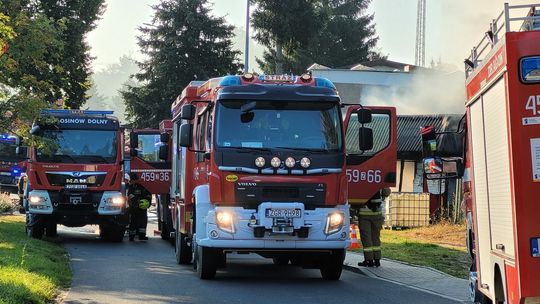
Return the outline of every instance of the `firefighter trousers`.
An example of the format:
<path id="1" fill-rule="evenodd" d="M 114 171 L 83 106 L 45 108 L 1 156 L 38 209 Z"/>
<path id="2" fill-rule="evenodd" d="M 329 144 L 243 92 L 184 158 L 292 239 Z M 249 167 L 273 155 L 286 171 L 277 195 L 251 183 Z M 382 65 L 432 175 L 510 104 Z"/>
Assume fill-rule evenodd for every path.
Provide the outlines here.
<path id="1" fill-rule="evenodd" d="M 381 251 L 380 232 L 384 223 L 384 218 L 380 212 L 374 212 L 371 214 L 359 214 L 359 224 L 361 240 L 363 248 L 364 256 L 365 260 L 381 260 Z"/>
<path id="2" fill-rule="evenodd" d="M 130 210 L 130 216 L 129 235 L 132 236 L 138 235 L 139 236 L 146 236 L 147 220 L 148 219 L 147 214 L 147 210 L 145 209 L 141 209 L 137 207 L 131 207 Z"/>

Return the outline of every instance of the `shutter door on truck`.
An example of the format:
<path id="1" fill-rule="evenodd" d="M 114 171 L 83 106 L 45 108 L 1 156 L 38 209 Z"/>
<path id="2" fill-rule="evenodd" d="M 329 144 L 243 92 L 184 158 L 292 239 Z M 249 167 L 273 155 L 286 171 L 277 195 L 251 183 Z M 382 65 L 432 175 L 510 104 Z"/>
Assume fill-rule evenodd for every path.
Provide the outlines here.
<path id="1" fill-rule="evenodd" d="M 470 130 L 472 154 L 473 163 L 475 207 L 477 233 L 476 237 L 478 242 L 478 247 L 476 251 L 479 263 L 480 279 L 482 283 L 493 282 L 493 271 L 490 264 L 490 251 L 491 247 L 488 198 L 487 177 L 484 140 L 484 117 L 483 112 L 482 99 L 480 98 L 472 104 L 469 109 L 470 113 Z"/>
<path id="2" fill-rule="evenodd" d="M 483 99 L 484 105 L 485 145 L 487 164 L 490 218 L 491 230 L 491 241 L 492 250 L 496 250 L 497 244 L 501 244 L 505 247 L 502 253 L 514 258 L 514 235 L 512 215 L 512 201 L 511 190 L 509 146 L 508 132 L 507 111 L 504 76 L 499 81 L 484 94 Z"/>

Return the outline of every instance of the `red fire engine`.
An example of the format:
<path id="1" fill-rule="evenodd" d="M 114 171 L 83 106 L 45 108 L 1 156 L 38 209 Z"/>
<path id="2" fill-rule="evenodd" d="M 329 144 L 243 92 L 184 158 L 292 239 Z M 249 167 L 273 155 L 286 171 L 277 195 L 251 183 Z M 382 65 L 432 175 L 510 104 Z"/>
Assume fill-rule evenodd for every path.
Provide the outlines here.
<path id="1" fill-rule="evenodd" d="M 467 92 L 466 113 L 459 132 L 465 135 L 464 139 L 459 145 L 459 140 L 445 140 L 446 134 L 436 134 L 433 130 L 425 129 L 423 136 L 426 164 L 435 161 L 443 172 L 430 172 L 426 165 L 426 173 L 437 178 L 461 176 L 461 159 L 464 159 L 463 189 L 469 229 L 469 247 L 473 261 L 470 278 L 471 300 L 483 303 L 540 303 L 540 280 L 536 277 L 540 270 L 540 222 L 536 219 L 540 211 L 540 205 L 533 199 L 540 196 L 540 137 L 540 25 L 540 5 L 521 5 L 511 6 L 506 3 L 504 11 L 491 25 L 484 38 L 473 50 L 471 56 L 466 60 Z M 455 153 L 458 146 L 464 147 L 461 153 Z M 521 11 L 527 17 L 518 17 Z"/>
<path id="2" fill-rule="evenodd" d="M 4 192 L 17 193 L 19 179 L 21 175 L 26 169 L 26 156 L 22 149 L 18 147 L 20 144 L 20 140 L 17 136 L 2 134 L 0 137 L 0 193 Z"/>
<path id="3" fill-rule="evenodd" d="M 41 117 L 33 125 L 31 134 L 40 137 L 45 145 L 31 147 L 30 157 L 27 175 L 28 179 L 23 200 L 27 218 L 27 230 L 30 237 L 41 238 L 44 233 L 51 236 L 56 234 L 57 223 L 72 227 L 77 227 L 89 224 L 99 224 L 101 237 L 113 241 L 122 241 L 127 223 L 123 160 L 123 131 L 119 125 L 118 119 L 109 111 L 64 110 L 44 110 Z"/>
<path id="4" fill-rule="evenodd" d="M 133 184 L 139 184 L 145 188 L 150 193 L 156 196 L 157 204 L 158 226 L 162 238 L 168 240 L 173 228 L 170 209 L 170 201 L 169 194 L 171 182 L 171 158 L 170 154 L 172 126 L 172 120 L 165 120 L 160 123 L 159 129 L 133 129 L 130 133 L 130 163 L 128 171 L 137 176 Z"/>
<path id="5" fill-rule="evenodd" d="M 324 279 L 335 280 L 340 278 L 345 251 L 349 244 L 349 207 L 365 203 L 381 189 L 395 184 L 396 144 L 396 116 L 394 107 L 347 106 L 342 104 L 335 87 L 330 81 L 305 74 L 301 76 L 261 76 L 246 74 L 240 76 L 227 76 L 189 84 L 172 105 L 173 124 L 172 147 L 172 179 L 171 196 L 173 208 L 172 218 L 175 226 L 175 248 L 177 263 L 184 264 L 192 262 L 201 280 L 215 277 L 217 268 L 225 267 L 227 252 L 256 253 L 279 264 L 293 263 L 308 268 L 319 268 Z"/>

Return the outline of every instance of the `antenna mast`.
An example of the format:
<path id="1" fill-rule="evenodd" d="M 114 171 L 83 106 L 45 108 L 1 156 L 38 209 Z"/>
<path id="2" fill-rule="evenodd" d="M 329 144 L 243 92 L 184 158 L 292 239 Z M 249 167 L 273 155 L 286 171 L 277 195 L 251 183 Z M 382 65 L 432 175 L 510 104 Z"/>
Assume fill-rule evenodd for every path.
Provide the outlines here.
<path id="1" fill-rule="evenodd" d="M 426 0 L 418 0 L 418 6 L 417 25 L 416 40 L 415 61 L 415 65 L 425 67 L 425 42 L 426 20 Z"/>

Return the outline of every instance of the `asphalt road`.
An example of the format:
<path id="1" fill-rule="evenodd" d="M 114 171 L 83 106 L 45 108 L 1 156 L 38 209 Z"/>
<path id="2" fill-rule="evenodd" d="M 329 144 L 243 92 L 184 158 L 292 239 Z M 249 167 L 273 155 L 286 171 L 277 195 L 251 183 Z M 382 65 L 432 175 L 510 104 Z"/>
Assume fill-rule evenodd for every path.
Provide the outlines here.
<path id="1" fill-rule="evenodd" d="M 186 266 L 175 263 L 173 246 L 157 237 L 152 237 L 146 242 L 128 242 L 126 237 L 124 242 L 119 244 L 102 242 L 95 233 L 93 226 L 76 229 L 62 227 L 59 231 L 60 238 L 67 248 L 72 260 L 73 277 L 72 287 L 63 303 L 69 304 L 118 303 L 255 303 L 298 303 L 356 303 L 457 303 L 441 297 L 387 282 L 369 278 L 360 274 L 344 271 L 341 280 L 336 282 L 323 281 L 318 270 L 307 270 L 292 266 L 280 267 L 274 266 L 271 261 L 252 255 L 233 256 L 229 258 L 227 268 L 220 270 L 214 281 L 202 281 L 197 278 L 190 265 Z M 153 231 L 154 225 L 149 225 L 149 231 Z"/>

